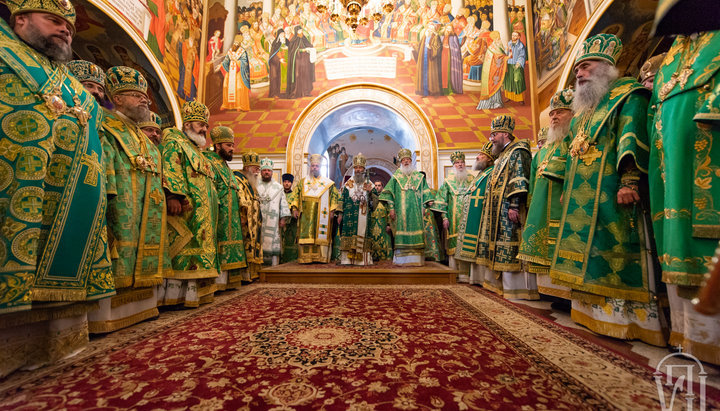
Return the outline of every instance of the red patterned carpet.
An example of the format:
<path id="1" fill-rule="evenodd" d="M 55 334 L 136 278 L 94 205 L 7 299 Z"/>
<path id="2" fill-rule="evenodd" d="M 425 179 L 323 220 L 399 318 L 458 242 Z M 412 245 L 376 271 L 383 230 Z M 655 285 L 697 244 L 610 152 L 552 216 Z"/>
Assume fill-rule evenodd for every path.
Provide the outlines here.
<path id="1" fill-rule="evenodd" d="M 0 409 L 258 409 L 352 409 L 660 409 L 652 371 L 630 361 L 475 288 L 463 286 L 297 286 L 256 284 L 225 296 L 212 306 L 168 316 L 139 326 L 140 332 L 127 330 L 100 341 L 88 352 L 31 377 L 16 377 L 16 381 L 0 381 Z"/>

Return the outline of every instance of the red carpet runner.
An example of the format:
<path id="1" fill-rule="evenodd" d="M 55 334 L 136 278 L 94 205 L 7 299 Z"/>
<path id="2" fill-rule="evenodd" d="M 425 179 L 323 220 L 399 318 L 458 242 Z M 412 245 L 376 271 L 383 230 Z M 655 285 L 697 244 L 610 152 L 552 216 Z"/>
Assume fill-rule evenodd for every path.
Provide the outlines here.
<path id="1" fill-rule="evenodd" d="M 6 392 L 0 398 L 0 409 L 132 409 L 327 409 L 371 410 L 376 409 L 602 409 L 614 408 L 659 409 L 658 394 L 650 371 L 542 320 L 530 316 L 506 302 L 464 286 L 430 287 L 396 286 L 287 286 L 253 285 L 212 307 L 185 315 L 184 319 L 164 324 L 158 321 L 149 335 L 137 336 L 114 351 L 93 353 Z"/>

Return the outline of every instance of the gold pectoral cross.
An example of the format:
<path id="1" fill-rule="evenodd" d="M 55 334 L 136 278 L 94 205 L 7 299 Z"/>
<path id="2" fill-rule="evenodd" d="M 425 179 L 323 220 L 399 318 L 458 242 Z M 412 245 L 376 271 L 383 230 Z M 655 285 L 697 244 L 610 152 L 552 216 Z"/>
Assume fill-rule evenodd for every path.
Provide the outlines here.
<path id="1" fill-rule="evenodd" d="M 101 167 L 98 156 L 97 152 L 92 152 L 92 154 L 82 154 L 81 164 L 87 166 L 88 168 L 84 181 L 85 184 L 93 186 L 97 186 L 98 177 Z"/>

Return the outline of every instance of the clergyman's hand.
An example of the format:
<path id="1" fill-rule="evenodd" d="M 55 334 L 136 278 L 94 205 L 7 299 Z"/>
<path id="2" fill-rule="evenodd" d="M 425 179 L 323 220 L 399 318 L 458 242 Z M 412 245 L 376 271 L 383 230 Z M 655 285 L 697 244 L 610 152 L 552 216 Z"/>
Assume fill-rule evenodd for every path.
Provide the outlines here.
<path id="1" fill-rule="evenodd" d="M 300 214 L 298 209 L 294 208 L 292 211 L 292 214 L 295 219 L 298 219 L 299 218 L 299 214 Z"/>
<path id="2" fill-rule="evenodd" d="M 343 214 L 342 216 L 342 214 L 338 214 L 337 218 L 338 224 L 338 225 L 342 225 Z"/>
<path id="3" fill-rule="evenodd" d="M 617 200 L 618 204 L 623 205 L 630 205 L 634 203 L 639 201 L 640 199 L 638 192 L 629 187 L 621 187 L 617 193 Z"/>
<path id="4" fill-rule="evenodd" d="M 512 222 L 519 223 L 519 213 L 517 209 L 510 208 L 508 211 L 508 217 Z"/>
<path id="5" fill-rule="evenodd" d="M 172 198 L 167 200 L 167 204 L 168 214 L 173 216 L 178 215 L 182 212 L 182 206 L 180 202 L 177 198 Z"/>
<path id="6" fill-rule="evenodd" d="M 443 227 L 446 231 L 448 229 L 450 224 L 449 219 L 445 218 L 443 220 Z"/>
<path id="7" fill-rule="evenodd" d="M 396 219 L 396 215 L 395 210 L 390 210 L 388 216 L 389 214 L 390 219 L 394 221 Z"/>
<path id="8" fill-rule="evenodd" d="M 280 218 L 279 226 L 280 228 L 284 228 L 286 224 L 286 218 L 282 218 L 281 220 Z"/>

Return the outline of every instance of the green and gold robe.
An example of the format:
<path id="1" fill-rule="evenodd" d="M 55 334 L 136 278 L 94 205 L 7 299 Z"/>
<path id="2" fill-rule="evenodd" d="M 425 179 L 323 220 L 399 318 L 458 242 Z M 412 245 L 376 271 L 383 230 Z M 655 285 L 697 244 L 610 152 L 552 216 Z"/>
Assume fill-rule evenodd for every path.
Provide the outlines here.
<path id="1" fill-rule="evenodd" d="M 388 225 L 388 213 L 386 205 L 381 202 L 379 202 L 375 207 L 371 214 L 370 224 L 368 234 L 370 240 L 371 254 L 374 262 L 385 260 L 390 260 L 392 257 L 392 239 L 386 229 Z"/>
<path id="2" fill-rule="evenodd" d="M 677 36 L 655 78 L 654 91 L 649 111 L 650 117 L 648 128 L 651 138 L 649 168 L 650 202 L 655 239 L 662 270 L 662 279 L 667 285 L 672 321 L 672 330 L 669 343 L 707 362 L 720 364 L 720 319 L 696 313 L 691 303 L 698 291 L 720 237 L 720 58 L 720 30 L 692 36 Z"/>
<path id="3" fill-rule="evenodd" d="M 481 229 L 479 235 L 477 263 L 497 272 L 516 272 L 521 270 L 521 265 L 517 257 L 520 242 L 521 226 L 517 223 L 511 221 L 508 216 L 508 211 L 512 207 L 518 210 L 521 223 L 526 215 L 526 197 L 528 192 L 531 160 L 530 147 L 527 141 L 517 139 L 509 143 L 495 161 L 494 167 L 486 188 L 481 221 Z"/>
<path id="4" fill-rule="evenodd" d="M 339 207 L 339 193 L 333 181 L 324 177 L 313 178 L 309 176 L 300 180 L 294 189 L 295 193 L 293 201 L 290 207 L 300 210 L 299 231 L 298 235 L 299 251 L 298 263 L 304 263 L 321 262 L 328 263 L 331 257 L 332 223 L 334 211 Z"/>
<path id="5" fill-rule="evenodd" d="M 476 263 L 479 237 L 486 187 L 490 175 L 492 174 L 493 166 L 487 168 L 479 172 L 474 178 L 471 184 L 471 190 L 470 195 L 465 198 L 462 205 L 462 211 L 458 225 L 457 248 L 456 246 L 455 259 L 463 261 Z"/>
<path id="6" fill-rule="evenodd" d="M 297 242 L 298 228 L 298 218 L 292 217 L 292 212 L 291 215 L 282 231 L 283 245 L 283 250 L 281 256 L 281 263 L 291 262 L 297 260 L 298 256 L 298 246 Z M 293 204 L 295 196 L 295 191 L 291 189 L 291 191 L 285 193 L 288 206 Z"/>
<path id="7" fill-rule="evenodd" d="M 240 187 L 239 193 L 240 205 L 240 211 L 245 251 L 248 267 L 243 279 L 249 281 L 259 278 L 259 271 L 263 265 L 262 232 L 262 223 L 263 219 L 261 208 L 260 198 L 257 190 L 244 174 L 239 171 L 233 171 Z"/>
<path id="8" fill-rule="evenodd" d="M 364 182 L 357 182 L 354 176 L 347 180 L 343 188 L 340 203 L 337 211 L 342 212 L 343 217 L 339 235 L 341 255 L 339 264 L 352 265 L 369 265 L 373 263 L 370 240 L 368 234 L 371 221 L 372 198 L 377 199 L 377 193 L 372 182 L 363 178 Z M 364 189 L 363 184 L 368 184 L 372 187 L 369 191 Z"/>
<path id="9" fill-rule="evenodd" d="M 441 261 L 445 259 L 445 247 L 443 247 L 439 229 L 435 213 L 433 211 L 430 207 L 426 206 L 423 212 L 423 225 L 425 248 L 424 255 L 426 260 L 437 261 Z M 436 195 L 436 191 L 431 189 L 433 200 Z"/>
<path id="10" fill-rule="evenodd" d="M 648 148 L 646 123 L 649 92 L 632 78 L 619 78 L 610 85 L 610 91 L 603 97 L 594 110 L 576 114 L 571 125 L 572 140 L 568 150 L 563 198 L 563 207 L 557 241 L 550 270 L 551 283 L 571 288 L 572 308 L 571 319 L 598 333 L 624 339 L 638 338 L 650 344 L 666 346 L 657 304 L 651 297 L 653 279 L 649 278 L 644 232 L 637 206 L 620 206 L 617 201 L 617 193 L 621 185 L 621 174 L 635 170 L 647 174 Z"/>
<path id="11" fill-rule="evenodd" d="M 115 293 L 107 247 L 105 174 L 101 166 L 102 146 L 98 135 L 102 113 L 94 98 L 63 66 L 52 62 L 17 38 L 4 21 L 0 21 L 0 71 L 5 85 L 0 92 L 0 116 L 2 120 L 2 133 L 0 137 L 0 201 L 3 219 L 0 288 L 0 314 L 31 309 L 33 303 L 48 301 L 84 301 L 105 298 Z"/>
<path id="12" fill-rule="evenodd" d="M 175 196 L 185 203 L 182 214 L 168 217 L 168 233 L 173 272 L 167 276 L 165 296 L 162 302 L 167 305 L 182 303 L 189 307 L 197 307 L 199 304 L 212 301 L 217 288 L 215 281 L 219 274 L 220 266 L 217 251 L 218 198 L 214 180 L 215 176 L 212 165 L 193 142 L 188 139 L 183 132 L 175 128 L 164 129 L 162 144 L 164 189 L 169 196 Z"/>
<path id="13" fill-rule="evenodd" d="M 102 114 L 95 99 L 62 65 L 52 62 L 17 38 L 5 21 L 0 18 L 0 73 L 4 86 L 0 88 L 0 211 L 2 226 L 0 233 L 0 331 L 7 329 L 21 330 L 24 338 L 13 341 L 4 340 L 2 350 L 12 354 L 0 360 L 0 377 L 20 367 L 42 365 L 55 361 L 86 345 L 88 341 L 86 312 L 98 303 L 90 302 L 115 295 L 107 244 L 105 174 L 101 166 L 102 146 L 98 135 Z"/>
<path id="14" fill-rule="evenodd" d="M 156 286 L 162 284 L 164 274 L 171 274 L 172 268 L 168 254 L 167 231 L 167 210 L 163 188 L 160 151 L 137 126 L 134 122 L 122 114 L 105 110 L 102 138 L 105 171 L 107 176 L 108 207 L 107 216 L 109 243 L 113 267 L 113 275 L 118 293 L 108 301 L 102 301 L 99 310 L 89 313 L 89 332 L 94 333 L 106 333 L 128 326 L 158 315 Z"/>
<path id="15" fill-rule="evenodd" d="M 218 257 L 221 271 L 227 271 L 227 274 L 221 272 L 220 277 L 227 275 L 227 279 L 222 277 L 218 283 L 218 290 L 238 288 L 241 284 L 242 278 L 242 269 L 247 267 L 240 216 L 240 206 L 238 193 L 240 189 L 239 184 L 232 171 L 224 160 L 214 151 L 204 150 L 203 154 L 212 165 L 215 176 L 214 182 L 218 198 L 218 214 L 217 237 Z"/>
<path id="16" fill-rule="evenodd" d="M 524 225 L 518 258 L 526 263 L 528 272 L 539 274 L 548 274 L 559 229 L 559 223 L 562 212 L 561 199 L 565 175 L 567 148 L 569 140 L 565 140 L 543 146 L 532 159 L 529 185 L 527 218 Z"/>
<path id="17" fill-rule="evenodd" d="M 394 255 L 393 260 L 395 264 L 422 266 L 425 252 L 424 206 L 434 200 L 434 196 L 426 181 L 425 176 L 416 171 L 407 176 L 397 169 L 378 199 L 386 204 L 388 211 L 396 211 L 396 219 L 390 223 L 394 234 Z"/>
<path id="18" fill-rule="evenodd" d="M 453 174 L 444 181 L 437 193 L 435 202 L 432 209 L 441 213 L 442 217 L 449 219 L 449 227 L 447 231 L 447 253 L 450 257 L 455 255 L 457 244 L 458 228 L 464 202 L 467 197 L 469 197 L 474 187 L 472 184 L 474 176 L 469 173 L 463 181 L 458 181 Z"/>

